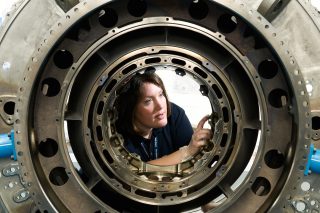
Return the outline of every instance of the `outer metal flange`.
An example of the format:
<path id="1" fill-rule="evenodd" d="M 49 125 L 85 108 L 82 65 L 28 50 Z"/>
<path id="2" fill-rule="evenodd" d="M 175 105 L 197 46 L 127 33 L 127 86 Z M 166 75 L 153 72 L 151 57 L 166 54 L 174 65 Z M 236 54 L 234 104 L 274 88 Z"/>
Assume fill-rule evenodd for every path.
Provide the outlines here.
<path id="1" fill-rule="evenodd" d="M 272 26 L 260 15 L 248 9 L 242 1 L 201 1 L 197 3 L 189 1 L 174 1 L 170 3 L 149 3 L 142 1 L 138 9 L 129 5 L 132 1 L 125 2 L 115 1 L 85 2 L 81 3 L 67 13 L 65 18 L 54 27 L 33 56 L 23 78 L 23 84 L 19 90 L 15 126 L 17 152 L 28 188 L 41 211 L 78 211 L 80 202 L 85 212 L 116 211 L 164 211 L 168 208 L 179 211 L 198 207 L 212 201 L 220 204 L 212 210 L 233 212 L 240 208 L 245 212 L 267 211 L 273 204 L 286 208 L 292 208 L 285 198 L 293 193 L 293 186 L 300 182 L 308 146 L 310 123 L 309 105 L 299 68 Z M 144 163 L 121 148 L 121 137 L 114 140 L 117 135 L 112 128 L 112 113 L 113 93 L 119 85 L 134 73 L 150 67 L 157 69 L 164 66 L 196 76 L 200 85 L 205 85 L 212 107 L 224 121 L 224 128 L 216 137 L 216 145 L 185 163 L 153 173 L 159 168 Z M 69 155 L 70 151 L 69 142 L 81 169 L 75 168 Z M 225 151 L 220 149 L 222 155 L 216 147 L 220 147 L 226 133 Z M 203 164 L 195 169 L 195 163 L 201 160 Z M 69 131 L 64 133 L 65 122 Z M 123 206 L 124 201 L 130 208 Z M 171 176 L 167 177 L 168 169 Z M 217 90 L 211 85 L 217 85 Z"/>
<path id="2" fill-rule="evenodd" d="M 0 96 L 0 116 L 7 125 L 12 125 L 13 123 L 14 107 L 15 109 L 16 96 L 14 95 L 6 95 L 4 96 Z"/>

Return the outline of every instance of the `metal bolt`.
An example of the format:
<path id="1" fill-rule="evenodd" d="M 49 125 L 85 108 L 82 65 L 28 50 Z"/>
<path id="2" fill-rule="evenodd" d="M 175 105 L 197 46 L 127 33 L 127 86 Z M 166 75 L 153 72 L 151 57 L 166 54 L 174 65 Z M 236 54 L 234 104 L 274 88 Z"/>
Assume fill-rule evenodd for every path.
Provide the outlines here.
<path id="1" fill-rule="evenodd" d="M 304 191 L 309 191 L 311 187 L 310 183 L 306 181 L 304 181 L 301 185 L 301 189 Z"/>
<path id="2" fill-rule="evenodd" d="M 300 201 L 298 201 L 295 206 L 297 211 L 301 212 L 305 210 L 306 208 L 306 204 L 304 202 Z"/>
<path id="3" fill-rule="evenodd" d="M 14 185 L 11 181 L 9 184 L 10 189 L 11 187 L 12 189 Z"/>
<path id="4" fill-rule="evenodd" d="M 23 198 L 27 197 L 26 196 L 26 192 L 23 192 L 19 195 Z"/>

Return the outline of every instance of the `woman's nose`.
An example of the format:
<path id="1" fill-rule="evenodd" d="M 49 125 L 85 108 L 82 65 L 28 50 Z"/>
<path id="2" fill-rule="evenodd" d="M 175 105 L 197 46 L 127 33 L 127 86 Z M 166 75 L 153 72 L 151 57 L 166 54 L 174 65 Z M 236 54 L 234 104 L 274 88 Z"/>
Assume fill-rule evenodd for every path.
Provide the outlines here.
<path id="1" fill-rule="evenodd" d="M 163 104 L 161 100 L 157 99 L 156 98 L 155 105 L 155 109 L 158 110 L 162 109 L 163 108 Z"/>

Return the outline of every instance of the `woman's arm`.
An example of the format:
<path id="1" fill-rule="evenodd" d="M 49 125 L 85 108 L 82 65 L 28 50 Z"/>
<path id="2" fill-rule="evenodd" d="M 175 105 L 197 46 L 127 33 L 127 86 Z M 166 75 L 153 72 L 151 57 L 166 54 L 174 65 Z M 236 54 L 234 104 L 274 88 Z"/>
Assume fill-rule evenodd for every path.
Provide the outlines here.
<path id="1" fill-rule="evenodd" d="M 207 129 L 204 129 L 203 127 L 205 123 L 209 118 L 208 114 L 207 116 L 203 117 L 198 124 L 192 136 L 192 138 L 188 146 L 181 147 L 180 149 L 170 154 L 154 160 L 149 161 L 148 163 L 161 166 L 165 166 L 178 164 L 182 162 L 198 152 L 199 151 L 201 147 L 205 146 L 207 142 L 211 137 L 212 139 L 212 134 L 211 130 Z"/>
<path id="2" fill-rule="evenodd" d="M 149 161 L 148 163 L 150 164 L 162 166 L 165 166 L 178 164 L 182 162 L 184 158 L 184 151 L 181 149 L 178 150 L 170 154 L 154 160 Z"/>

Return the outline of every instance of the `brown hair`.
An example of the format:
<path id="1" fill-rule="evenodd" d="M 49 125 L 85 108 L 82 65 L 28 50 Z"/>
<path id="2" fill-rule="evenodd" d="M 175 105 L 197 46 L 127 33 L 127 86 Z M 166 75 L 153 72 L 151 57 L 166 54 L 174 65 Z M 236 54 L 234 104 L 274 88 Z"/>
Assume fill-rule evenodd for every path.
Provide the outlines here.
<path id="1" fill-rule="evenodd" d="M 167 93 L 164 86 L 163 82 L 159 76 L 153 72 L 146 72 L 142 74 L 138 73 L 133 76 L 124 86 L 117 91 L 118 95 L 115 102 L 115 106 L 118 114 L 118 118 L 116 122 L 117 131 L 122 134 L 135 134 L 133 126 L 133 115 L 139 99 L 141 95 L 140 88 L 145 83 L 151 83 L 161 88 L 165 97 L 167 101 L 167 116 L 171 116 L 171 105 L 169 101 Z"/>

